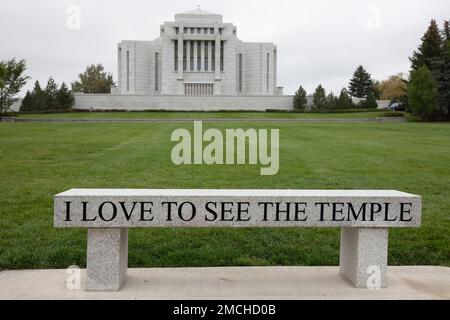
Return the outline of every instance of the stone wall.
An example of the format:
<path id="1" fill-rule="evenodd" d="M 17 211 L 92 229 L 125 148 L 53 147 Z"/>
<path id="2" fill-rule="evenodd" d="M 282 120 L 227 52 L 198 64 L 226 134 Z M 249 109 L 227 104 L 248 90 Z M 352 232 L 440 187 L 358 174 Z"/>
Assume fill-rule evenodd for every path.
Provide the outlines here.
<path id="1" fill-rule="evenodd" d="M 188 111 L 213 111 L 226 110 L 265 111 L 268 109 L 283 110 L 292 110 L 293 106 L 293 96 L 194 96 L 172 95 L 123 95 L 97 94 L 93 95 L 89 94 L 75 94 L 75 102 L 74 109 L 89 110 L 125 110 L 132 111 L 155 110 Z"/>
<path id="2" fill-rule="evenodd" d="M 206 96 L 172 95 L 126 95 L 104 94 L 75 94 L 75 102 L 74 109 L 87 110 L 125 110 L 132 111 L 155 110 L 184 111 L 217 111 L 222 110 L 241 111 L 266 111 L 267 109 L 282 110 L 293 110 L 293 96 Z M 383 109 L 389 107 L 389 101 L 377 100 L 378 108 Z M 308 105 L 312 105 L 312 96 L 307 96 Z M 358 103 L 360 99 L 355 98 L 353 102 Z"/>

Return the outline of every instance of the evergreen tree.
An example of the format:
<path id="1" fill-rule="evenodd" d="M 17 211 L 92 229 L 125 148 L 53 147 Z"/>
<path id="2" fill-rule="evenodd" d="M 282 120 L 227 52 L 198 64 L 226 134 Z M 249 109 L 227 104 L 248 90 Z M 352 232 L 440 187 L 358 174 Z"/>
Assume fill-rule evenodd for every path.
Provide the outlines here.
<path id="1" fill-rule="evenodd" d="M 334 92 L 329 92 L 331 93 L 327 95 L 326 100 L 325 109 L 328 110 L 334 110 L 338 108 L 338 98 L 332 93 Z"/>
<path id="2" fill-rule="evenodd" d="M 306 92 L 305 90 L 301 85 L 298 90 L 295 93 L 294 100 L 293 105 L 294 103 L 294 109 L 297 110 L 305 110 L 307 103 Z"/>
<path id="3" fill-rule="evenodd" d="M 364 105 L 366 109 L 377 109 L 378 107 L 378 106 L 375 95 L 372 91 L 371 94 L 370 92 L 366 98 L 365 103 Z"/>
<path id="4" fill-rule="evenodd" d="M 450 41 L 450 24 L 448 20 L 446 21 L 444 21 L 444 28 L 443 33 L 444 41 Z"/>
<path id="5" fill-rule="evenodd" d="M 439 115 L 438 118 L 439 120 L 450 119 L 450 37 L 449 22 L 445 20 L 444 26 L 444 30 L 442 31 L 443 39 L 441 54 L 431 59 L 431 71 L 435 80 L 437 84 L 439 94 L 438 103 L 438 111 Z"/>
<path id="6" fill-rule="evenodd" d="M 50 77 L 48 81 L 46 86 L 45 91 L 47 102 L 47 104 L 44 109 L 47 110 L 54 110 L 58 109 L 58 105 L 57 96 L 58 89 L 57 85 L 52 77 Z"/>
<path id="7" fill-rule="evenodd" d="M 32 95 L 30 91 L 28 89 L 24 98 L 21 103 L 21 105 L 19 111 L 20 112 L 26 112 L 31 111 Z"/>
<path id="8" fill-rule="evenodd" d="M 31 110 L 29 111 L 44 111 L 47 109 L 48 103 L 48 98 L 46 93 L 41 87 L 39 81 L 36 81 L 33 90 L 31 97 L 32 97 L 31 102 Z"/>
<path id="9" fill-rule="evenodd" d="M 415 51 L 410 59 L 412 69 L 415 70 L 422 66 L 426 66 L 431 72 L 433 70 L 432 61 L 435 57 L 440 56 L 442 49 L 443 39 L 441 33 L 435 20 L 431 20 L 430 26 L 424 35 L 421 39 L 422 42 L 419 47 L 417 51 Z"/>
<path id="10" fill-rule="evenodd" d="M 433 69 L 434 69 L 432 73 L 435 80 L 437 84 L 439 94 L 438 103 L 438 111 L 440 115 L 439 120 L 450 119 L 450 47 L 448 53 L 439 58 L 434 59 L 432 63 Z"/>
<path id="11" fill-rule="evenodd" d="M 343 88 L 340 93 L 338 100 L 338 108 L 343 109 L 351 109 L 355 107 L 355 106 L 346 88 Z"/>
<path id="12" fill-rule="evenodd" d="M 435 20 L 432 20 L 428 29 L 424 36 L 421 38 L 422 42 L 417 51 L 414 52 L 412 58 L 410 59 L 412 64 L 412 71 L 418 70 L 421 66 L 425 66 L 430 71 L 438 89 L 438 105 L 436 113 L 438 113 L 431 118 L 438 120 L 450 119 L 450 30 L 449 21 L 444 21 L 444 26 L 442 31 L 440 31 Z M 427 120 L 431 119 L 429 116 Z"/>
<path id="13" fill-rule="evenodd" d="M 52 78 L 50 78 L 44 91 L 36 80 L 33 90 L 28 92 L 22 102 L 20 110 L 22 112 L 41 112 L 48 111 L 67 110 L 71 109 L 75 101 L 72 91 L 68 89 L 67 85 L 63 82 L 58 90 L 57 85 Z"/>
<path id="14" fill-rule="evenodd" d="M 314 94 L 313 97 L 313 108 L 318 110 L 322 110 L 325 108 L 326 104 L 326 94 L 325 89 L 321 86 L 323 85 L 319 85 L 316 89 Z"/>
<path id="15" fill-rule="evenodd" d="M 361 98 L 365 98 L 369 93 L 373 92 L 374 84 L 369 73 L 365 70 L 363 66 L 359 66 L 354 73 L 352 79 L 350 80 L 349 91 L 350 95 L 354 97 Z"/>
<path id="16" fill-rule="evenodd" d="M 68 89 L 67 85 L 63 82 L 60 87 L 60 88 L 57 92 L 56 99 L 59 109 L 64 110 L 69 110 L 71 109 L 73 105 L 75 100 L 74 99 L 73 93 Z"/>
<path id="17" fill-rule="evenodd" d="M 412 113 L 418 116 L 423 120 L 428 121 L 433 119 L 438 113 L 438 89 L 437 84 L 431 73 L 426 66 L 422 66 L 415 70 L 412 71 L 407 90 L 409 107 Z"/>

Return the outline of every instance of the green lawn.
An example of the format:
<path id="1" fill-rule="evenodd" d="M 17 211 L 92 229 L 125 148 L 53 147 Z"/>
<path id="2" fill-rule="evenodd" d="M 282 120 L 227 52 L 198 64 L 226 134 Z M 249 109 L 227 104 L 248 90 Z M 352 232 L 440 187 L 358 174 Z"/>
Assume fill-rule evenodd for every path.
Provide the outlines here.
<path id="1" fill-rule="evenodd" d="M 383 116 L 386 111 L 376 111 L 374 112 L 324 113 L 304 113 L 270 112 L 84 112 L 66 113 L 44 114 L 20 114 L 19 118 L 90 118 L 94 118 L 136 119 L 159 118 L 165 119 L 170 118 L 219 118 L 255 118 L 259 119 L 264 118 L 286 118 L 290 119 L 294 118 L 305 119 L 320 119 L 375 118 Z"/>
<path id="2" fill-rule="evenodd" d="M 0 269 L 37 268 L 64 268 L 74 264 L 85 266 L 86 244 L 86 230 L 53 228 L 53 195 L 74 187 L 91 188 L 279 188 L 320 189 L 394 189 L 423 195 L 423 227 L 419 229 L 391 229 L 389 247 L 389 264 L 394 265 L 450 265 L 450 124 L 403 123 L 399 124 L 379 123 L 326 124 L 272 123 L 244 123 L 205 123 L 204 127 L 232 128 L 237 126 L 242 127 L 280 128 L 280 171 L 277 176 L 263 177 L 259 175 L 259 166 L 173 166 L 170 160 L 170 135 L 173 130 L 180 127 L 192 127 L 189 123 L 168 124 L 120 123 L 97 124 L 29 123 L 0 124 Z M 129 261 L 130 267 L 169 267 L 251 265 L 338 265 L 339 229 L 146 229 L 130 231 Z"/>

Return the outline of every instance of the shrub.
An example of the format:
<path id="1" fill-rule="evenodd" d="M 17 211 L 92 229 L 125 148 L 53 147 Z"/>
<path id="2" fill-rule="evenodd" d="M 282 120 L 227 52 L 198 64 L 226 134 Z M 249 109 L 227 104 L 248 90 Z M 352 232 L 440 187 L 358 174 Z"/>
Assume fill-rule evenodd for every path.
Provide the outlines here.
<path id="1" fill-rule="evenodd" d="M 438 114 L 438 90 L 436 81 L 434 80 L 431 71 L 425 66 L 423 66 L 411 72 L 411 78 L 408 84 L 407 92 L 409 108 L 410 108 L 412 114 L 417 116 L 426 121 L 432 120 Z"/>
<path id="2" fill-rule="evenodd" d="M 376 109 L 378 108 L 378 104 L 377 103 L 376 98 L 373 92 L 369 93 L 366 99 L 359 102 L 358 107 L 364 109 Z"/>
<path id="3" fill-rule="evenodd" d="M 383 113 L 382 117 L 403 117 L 405 116 L 405 112 L 400 112 L 390 111 L 392 112 L 387 112 Z"/>

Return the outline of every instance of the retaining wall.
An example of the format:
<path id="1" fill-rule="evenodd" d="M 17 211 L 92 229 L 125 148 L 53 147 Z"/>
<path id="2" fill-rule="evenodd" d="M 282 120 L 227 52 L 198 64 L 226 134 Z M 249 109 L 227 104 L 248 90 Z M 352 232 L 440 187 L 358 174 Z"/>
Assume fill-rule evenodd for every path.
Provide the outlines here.
<path id="1" fill-rule="evenodd" d="M 219 111 L 223 110 L 266 111 L 267 109 L 282 110 L 292 110 L 293 106 L 293 96 L 195 96 L 173 95 L 124 95 L 102 94 L 75 94 L 75 102 L 74 109 L 89 110 L 127 110 L 132 111 L 155 110 L 188 111 Z"/>

